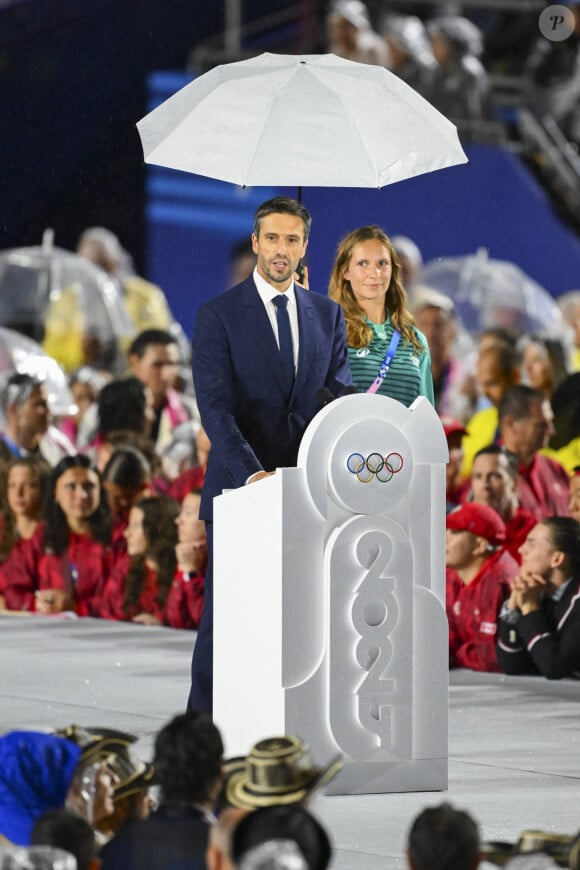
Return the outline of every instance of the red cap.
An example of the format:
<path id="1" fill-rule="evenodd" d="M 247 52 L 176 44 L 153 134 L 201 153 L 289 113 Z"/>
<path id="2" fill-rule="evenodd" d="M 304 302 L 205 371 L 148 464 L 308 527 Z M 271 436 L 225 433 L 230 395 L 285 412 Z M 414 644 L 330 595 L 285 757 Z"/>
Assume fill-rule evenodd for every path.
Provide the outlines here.
<path id="1" fill-rule="evenodd" d="M 457 433 L 463 435 L 467 435 L 467 430 L 459 420 L 448 415 L 441 415 L 440 418 L 445 434 L 446 438 Z"/>
<path id="2" fill-rule="evenodd" d="M 506 539 L 506 530 L 504 522 L 497 512 L 487 505 L 474 502 L 467 502 L 449 513 L 446 518 L 446 528 L 462 531 L 469 531 L 478 536 L 485 538 L 491 544 L 495 546 L 501 544 Z"/>

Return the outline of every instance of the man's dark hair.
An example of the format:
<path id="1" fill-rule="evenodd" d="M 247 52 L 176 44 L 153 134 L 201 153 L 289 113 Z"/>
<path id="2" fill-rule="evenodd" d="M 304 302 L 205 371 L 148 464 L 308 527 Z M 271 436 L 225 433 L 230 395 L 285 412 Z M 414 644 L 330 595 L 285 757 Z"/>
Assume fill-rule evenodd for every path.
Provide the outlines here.
<path id="1" fill-rule="evenodd" d="M 549 530 L 553 545 L 557 551 L 558 550 L 566 554 L 570 575 L 575 578 L 580 578 L 580 522 L 571 517 L 557 516 L 550 516 L 541 520 L 542 525 L 545 525 Z"/>
<path id="2" fill-rule="evenodd" d="M 525 385 L 518 384 L 509 388 L 500 402 L 498 408 L 498 419 L 500 424 L 507 415 L 518 421 L 524 419 L 530 415 L 533 405 L 537 403 L 541 405 L 547 399 L 541 391 Z"/>
<path id="3" fill-rule="evenodd" d="M 295 845 L 303 857 L 309 870 L 326 870 L 330 861 L 332 850 L 329 838 L 322 826 L 306 809 L 298 804 L 288 806 L 276 805 L 254 810 L 239 822 L 234 829 L 232 840 L 232 855 L 238 867 L 241 858 L 251 851 L 273 841 L 289 841 Z"/>
<path id="4" fill-rule="evenodd" d="M 518 475 L 518 458 L 514 453 L 503 446 L 495 444 L 490 444 L 478 450 L 474 457 L 474 460 L 481 456 L 489 455 L 502 456 L 506 459 L 508 473 L 515 480 Z"/>
<path id="5" fill-rule="evenodd" d="M 211 794 L 213 787 L 221 776 L 224 747 L 220 733 L 210 717 L 198 710 L 191 710 L 173 718 L 157 735 L 155 742 L 154 764 L 155 768 L 155 781 L 161 788 L 163 804 L 180 803 L 200 804 L 207 801 Z"/>
<path id="6" fill-rule="evenodd" d="M 73 855 L 77 863 L 77 870 L 87 870 L 96 856 L 95 834 L 88 821 L 75 813 L 65 809 L 57 809 L 46 812 L 38 818 L 34 824 L 31 835 L 31 845 L 38 846 L 49 846 L 61 849 Z"/>
<path id="7" fill-rule="evenodd" d="M 134 355 L 140 358 L 144 356 L 149 346 L 154 345 L 162 345 L 177 344 L 177 339 L 169 331 L 160 329 L 151 328 L 140 332 L 133 340 L 128 349 L 128 356 Z"/>
<path id="8" fill-rule="evenodd" d="M 480 852 L 480 841 L 478 825 L 468 812 L 454 808 L 450 803 L 445 802 L 437 806 L 425 808 L 415 819 L 408 834 L 408 848 L 409 862 L 414 870 L 473 870 L 477 864 Z"/>
<path id="9" fill-rule="evenodd" d="M 145 421 L 146 399 L 145 386 L 137 377 L 127 377 L 112 381 L 104 386 L 99 395 L 97 400 L 99 427 L 99 432 L 104 438 L 111 432 L 122 430 L 128 430 L 138 432 L 143 431 Z"/>
<path id="10" fill-rule="evenodd" d="M 288 214 L 299 218 L 303 221 L 304 229 L 304 240 L 307 241 L 311 230 L 312 218 L 310 214 L 303 204 L 289 197 L 281 196 L 277 196 L 265 202 L 259 206 L 254 215 L 254 233 L 258 238 L 262 219 L 268 215 L 273 214 Z"/>

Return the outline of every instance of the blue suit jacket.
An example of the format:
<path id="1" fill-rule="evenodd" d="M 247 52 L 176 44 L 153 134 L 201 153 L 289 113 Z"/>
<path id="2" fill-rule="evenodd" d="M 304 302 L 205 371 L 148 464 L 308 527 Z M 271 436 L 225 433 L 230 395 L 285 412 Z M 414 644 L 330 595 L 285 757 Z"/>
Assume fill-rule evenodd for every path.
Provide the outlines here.
<path id="1" fill-rule="evenodd" d="M 212 444 L 206 476 L 200 514 L 203 519 L 212 519 L 212 498 L 227 488 L 238 488 L 256 471 L 295 466 L 299 445 L 303 432 L 320 407 L 316 393 L 324 386 L 336 395 L 352 384 L 347 354 L 344 321 L 340 307 L 327 297 L 295 287 L 299 326 L 299 355 L 295 383 L 290 396 L 285 394 L 277 344 L 270 322 L 252 276 L 245 281 L 206 303 L 198 310 L 193 333 L 193 374 L 198 405 L 203 425 Z"/>

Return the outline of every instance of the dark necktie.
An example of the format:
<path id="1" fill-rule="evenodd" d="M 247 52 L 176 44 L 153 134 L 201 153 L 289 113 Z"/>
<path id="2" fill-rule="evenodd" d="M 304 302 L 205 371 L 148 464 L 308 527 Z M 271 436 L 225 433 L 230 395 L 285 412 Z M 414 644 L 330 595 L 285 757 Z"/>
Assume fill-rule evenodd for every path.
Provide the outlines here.
<path id="1" fill-rule="evenodd" d="M 280 357 L 282 367 L 284 374 L 288 393 L 293 385 L 295 376 L 293 348 L 289 316 L 287 308 L 288 300 L 284 294 L 281 293 L 272 300 L 276 308 Z"/>

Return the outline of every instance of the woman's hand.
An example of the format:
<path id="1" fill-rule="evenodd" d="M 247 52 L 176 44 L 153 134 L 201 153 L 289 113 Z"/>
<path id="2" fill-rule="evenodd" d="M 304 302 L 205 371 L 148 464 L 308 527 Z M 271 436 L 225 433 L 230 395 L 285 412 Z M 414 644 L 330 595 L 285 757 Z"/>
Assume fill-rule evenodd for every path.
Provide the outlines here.
<path id="1" fill-rule="evenodd" d="M 35 609 L 37 613 L 47 614 L 51 614 L 74 610 L 74 603 L 70 595 L 63 590 L 54 588 L 50 589 L 37 590 L 35 593 Z"/>
<path id="2" fill-rule="evenodd" d="M 146 625 L 161 625 L 161 621 L 157 618 L 151 614 L 145 613 L 141 613 L 132 618 L 132 622 L 141 624 Z"/>
<path id="3" fill-rule="evenodd" d="M 191 542 L 181 542 L 177 544 L 175 550 L 178 570 L 188 573 L 199 573 L 205 564 L 207 557 L 207 552 L 206 539 L 201 539 Z"/>

